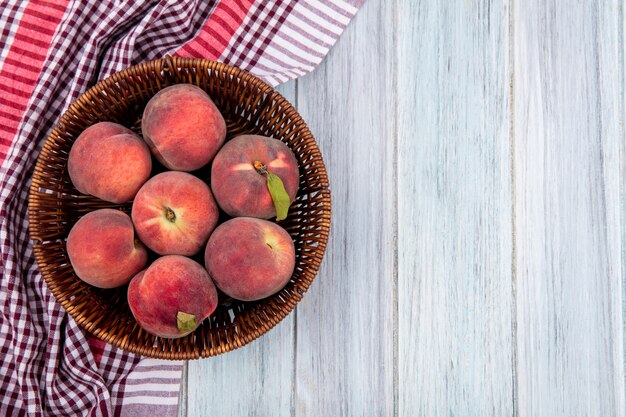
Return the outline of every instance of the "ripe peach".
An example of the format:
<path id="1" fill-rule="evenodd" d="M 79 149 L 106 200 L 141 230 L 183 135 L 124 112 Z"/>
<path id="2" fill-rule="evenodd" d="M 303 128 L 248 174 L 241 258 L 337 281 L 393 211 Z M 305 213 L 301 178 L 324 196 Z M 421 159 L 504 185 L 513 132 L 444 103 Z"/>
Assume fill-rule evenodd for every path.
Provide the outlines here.
<path id="1" fill-rule="evenodd" d="M 128 288 L 128 300 L 131 311 L 138 323 L 147 331 L 157 336 L 168 338 L 175 338 L 184 336 L 194 331 L 215 309 L 217 305 L 218 298 L 216 289 L 208 273 L 200 264 L 186 257 L 175 255 L 169 255 L 157 259 L 146 269 L 137 274 L 132 280 Z"/>
<path id="2" fill-rule="evenodd" d="M 272 198 L 268 190 L 266 174 L 255 169 L 255 162 L 259 162 L 270 172 L 279 176 L 289 197 L 290 205 L 295 200 L 299 181 L 298 163 L 293 153 L 288 146 L 278 140 L 256 135 L 241 135 L 227 142 L 217 154 L 212 164 L 211 175 L 211 187 L 218 205 L 230 216 L 246 216 L 267 219 L 277 216 Z"/>
<path id="3" fill-rule="evenodd" d="M 225 140 L 226 132 L 226 125 L 223 117 L 209 96 L 201 88 L 188 84 L 178 84 L 163 89 L 150 99 L 144 111 L 142 121 L 142 131 L 144 139 L 157 159 L 170 170 L 189 171 L 198 169 L 210 162 Z"/>
<path id="4" fill-rule="evenodd" d="M 130 130 L 121 125 L 109 122 L 99 122 L 85 129 L 73 144 L 68 159 L 68 173 L 73 184 L 78 191 L 84 194 L 88 194 L 113 203 L 123 203 L 132 200 L 139 189 L 150 176 L 152 165 L 151 155 L 144 141 Z"/>
<path id="5" fill-rule="evenodd" d="M 218 226 L 209 239 L 205 252 L 205 264 L 208 271 L 217 286 L 226 294 L 234 298 L 245 301 L 251 301 L 268 297 L 283 288 L 289 280 L 294 270 L 295 264 L 295 249 L 293 241 L 288 233 L 277 224 L 264 220 L 253 218 L 239 217 L 230 220 Z"/>
<path id="6" fill-rule="evenodd" d="M 147 181 L 137 194 L 133 203 L 131 216 L 139 237 L 149 248 L 161 255 L 171 254 L 184 255 L 194 255 L 201 250 L 217 223 L 219 214 L 217 205 L 207 184 L 198 178 L 190 174 L 176 171 L 169 171 L 157 175 Z"/>
<path id="7" fill-rule="evenodd" d="M 66 246 L 70 261 L 78 277 L 89 284 L 101 288 L 112 288 L 124 285 L 147 264 L 147 252 L 142 243 L 135 239 L 133 227 L 130 217 L 121 211 L 110 209 L 100 209 L 87 214 L 77 221 L 68 235 Z"/>

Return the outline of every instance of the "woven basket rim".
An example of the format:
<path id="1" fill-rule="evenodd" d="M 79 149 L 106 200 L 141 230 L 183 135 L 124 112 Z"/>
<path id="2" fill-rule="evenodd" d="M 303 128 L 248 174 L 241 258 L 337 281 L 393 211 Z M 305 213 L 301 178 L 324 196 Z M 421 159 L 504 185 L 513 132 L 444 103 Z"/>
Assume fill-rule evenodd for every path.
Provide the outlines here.
<path id="1" fill-rule="evenodd" d="M 331 223 L 331 196 L 327 178 L 326 168 L 319 148 L 305 121 L 289 101 L 262 79 L 240 68 L 217 61 L 197 58 L 166 57 L 140 63 L 117 72 L 99 81 L 80 95 L 64 112 L 46 137 L 37 159 L 29 189 L 28 208 L 29 230 L 30 238 L 33 243 L 36 262 L 48 288 L 67 313 L 82 327 L 90 333 L 102 340 L 126 351 L 148 357 L 173 360 L 192 359 L 214 356 L 237 349 L 253 341 L 274 327 L 292 312 L 319 272 L 321 261 L 325 255 Z M 204 66 L 212 72 L 225 72 L 246 82 L 259 94 L 266 94 L 269 101 L 274 100 L 291 122 L 312 139 L 316 148 L 311 150 L 318 155 L 321 163 L 318 168 L 322 177 L 326 179 L 324 184 L 308 192 L 319 192 L 323 194 L 321 211 L 326 223 L 325 230 L 321 230 L 322 238 L 319 243 L 319 261 L 311 267 L 312 278 L 308 282 L 304 280 L 294 288 L 295 298 L 288 299 L 282 308 L 277 308 L 274 315 L 261 325 L 261 329 L 237 336 L 223 348 L 219 346 L 217 350 L 208 352 L 195 350 L 180 352 L 172 352 L 161 350 L 156 346 L 149 347 L 128 343 L 128 337 L 117 337 L 111 329 L 98 328 L 99 323 L 81 316 L 81 310 L 73 305 L 71 299 L 62 297 L 61 289 L 55 283 L 54 275 L 48 269 L 43 250 L 39 247 L 44 241 L 36 227 L 39 223 L 37 209 L 40 199 L 37 194 L 40 190 L 39 182 L 34 180 L 42 175 L 46 160 L 44 156 L 49 149 L 50 144 L 65 131 L 65 126 L 72 122 L 72 114 L 80 113 L 93 104 L 89 99 L 97 96 L 103 91 L 107 91 L 127 78 L 140 77 L 143 72 L 159 74 L 176 70 Z M 157 338 L 158 344 L 167 343 L 168 339 Z M 157 89 L 163 88 L 157 76 Z"/>

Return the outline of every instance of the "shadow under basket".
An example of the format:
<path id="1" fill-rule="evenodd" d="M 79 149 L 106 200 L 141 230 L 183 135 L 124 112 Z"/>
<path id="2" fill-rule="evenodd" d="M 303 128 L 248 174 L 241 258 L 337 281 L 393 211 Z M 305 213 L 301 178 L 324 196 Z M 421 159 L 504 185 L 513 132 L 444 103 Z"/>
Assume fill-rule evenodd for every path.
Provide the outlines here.
<path id="1" fill-rule="evenodd" d="M 326 170 L 316 141 L 298 113 L 288 101 L 262 80 L 238 68 L 211 60 L 169 57 L 136 65 L 102 80 L 79 97 L 62 116 L 45 141 L 34 171 L 29 198 L 29 229 L 37 262 L 50 291 L 77 323 L 102 340 L 127 351 L 149 357 L 176 360 L 214 356 L 243 346 L 267 332 L 293 310 L 311 284 L 317 273 L 325 251 L 330 228 L 331 200 Z M 224 116 L 228 127 L 227 140 L 244 133 L 258 134 L 279 139 L 289 146 L 298 160 L 300 172 L 299 191 L 286 219 L 278 223 L 293 237 L 296 250 L 296 265 L 294 273 L 286 287 L 271 297 L 255 302 L 242 302 L 221 295 L 217 310 L 193 333 L 180 339 L 169 339 L 153 336 L 140 327 L 130 312 L 126 297 L 127 286 L 109 290 L 98 289 L 83 282 L 75 274 L 66 252 L 66 238 L 72 226 L 84 214 L 100 208 L 116 208 L 130 213 L 131 203 L 118 205 L 80 194 L 72 185 L 67 170 L 67 158 L 73 142 L 85 128 L 100 121 L 113 121 L 131 128 L 140 134 L 142 112 L 149 99 L 164 87 L 182 83 L 192 84 L 206 90 Z M 208 182 L 207 169 L 194 173 Z"/>

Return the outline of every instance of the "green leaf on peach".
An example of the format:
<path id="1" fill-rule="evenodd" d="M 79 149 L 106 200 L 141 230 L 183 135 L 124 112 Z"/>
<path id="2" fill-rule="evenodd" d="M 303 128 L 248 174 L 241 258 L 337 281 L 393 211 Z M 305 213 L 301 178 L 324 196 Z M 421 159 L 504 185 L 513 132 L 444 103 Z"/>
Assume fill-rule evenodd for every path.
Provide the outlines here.
<path id="1" fill-rule="evenodd" d="M 184 333 L 189 332 L 195 330 L 197 326 L 196 319 L 195 315 L 179 311 L 177 314 L 177 324 L 178 330 Z"/>
<path id="2" fill-rule="evenodd" d="M 274 204 L 277 216 L 276 220 L 282 220 L 287 217 L 288 211 L 290 204 L 290 199 L 288 194 L 286 191 L 283 183 L 279 176 L 270 172 L 267 172 L 267 180 L 268 188 Z"/>

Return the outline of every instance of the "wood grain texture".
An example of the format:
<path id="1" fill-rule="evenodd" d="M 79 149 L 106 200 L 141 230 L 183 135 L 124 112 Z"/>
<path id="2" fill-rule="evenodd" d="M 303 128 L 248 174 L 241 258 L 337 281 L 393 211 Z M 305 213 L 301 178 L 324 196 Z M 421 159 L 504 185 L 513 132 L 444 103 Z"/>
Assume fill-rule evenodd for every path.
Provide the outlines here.
<path id="1" fill-rule="evenodd" d="M 187 407 L 187 416 L 289 416 L 292 412 L 293 372 L 293 317 L 289 316 L 275 328 L 258 340 L 234 351 L 212 358 L 188 362 Z"/>
<path id="2" fill-rule="evenodd" d="M 251 416 L 288 416 L 292 414 L 293 404 L 294 350 L 294 316 L 293 312 L 263 337 L 237 350 L 212 358 L 196 361 L 188 361 L 186 389 L 187 393 L 186 410 L 179 406 L 179 417 L 220 416 L 246 417 Z M 296 81 L 280 86 L 277 90 L 292 103 L 295 103 Z"/>
<path id="3" fill-rule="evenodd" d="M 333 213 L 331 237 L 320 273 L 298 307 L 296 345 L 296 417 L 389 416 L 393 414 L 394 288 L 395 199 L 393 114 L 395 105 L 392 81 L 392 27 L 391 2 L 373 0 L 366 2 L 321 66 L 298 82 L 298 110 L 309 125 L 319 144 L 329 173 L 333 202 Z"/>
<path id="4" fill-rule="evenodd" d="M 623 356 L 621 215 L 623 206 L 620 186 L 623 182 L 622 158 L 623 142 L 623 79 L 620 1 L 584 1 L 574 5 L 558 0 L 515 1 L 513 26 L 515 120 L 514 141 L 516 238 L 518 375 L 519 416 L 624 416 L 624 379 Z"/>
<path id="5" fill-rule="evenodd" d="M 507 10 L 501 2 L 469 1 L 403 3 L 397 14 L 398 46 L 398 226 L 399 416 L 511 416 L 513 412 L 511 242 L 511 194 L 507 57 L 508 39 Z"/>

